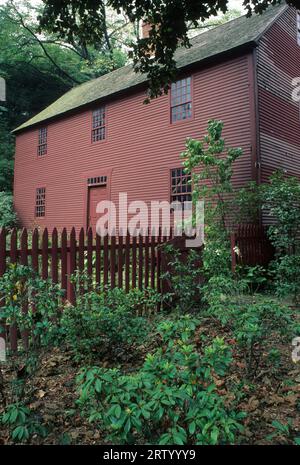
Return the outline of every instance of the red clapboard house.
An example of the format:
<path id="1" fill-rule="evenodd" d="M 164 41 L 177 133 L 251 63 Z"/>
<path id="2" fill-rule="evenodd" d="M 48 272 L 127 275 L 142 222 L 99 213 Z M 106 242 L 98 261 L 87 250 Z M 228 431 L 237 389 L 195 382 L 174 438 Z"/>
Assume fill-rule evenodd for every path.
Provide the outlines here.
<path id="1" fill-rule="evenodd" d="M 291 175 L 300 176 L 300 123 L 299 102 L 292 100 L 293 79 L 300 76 L 300 14 L 295 9 L 285 6 L 270 7 L 265 14 L 248 19 L 241 17 L 195 37 L 191 49 L 179 49 L 175 55 L 180 72 L 177 82 L 172 85 L 171 92 L 153 101 L 148 105 L 143 104 L 147 83 L 145 77 L 134 73 L 130 65 L 74 88 L 43 111 L 16 129 L 16 146 L 14 195 L 15 207 L 23 226 L 30 228 L 36 225 L 51 228 L 96 226 L 96 205 L 101 200 L 111 200 L 117 203 L 119 192 L 128 192 L 128 201 L 137 200 L 187 200 L 190 196 L 182 171 L 179 155 L 183 151 L 187 137 L 199 138 L 203 136 L 209 119 L 220 119 L 225 122 L 224 136 L 228 145 L 243 147 L 243 156 L 236 162 L 233 180 L 236 188 L 252 180 L 263 183 L 275 169 L 281 168 Z"/>

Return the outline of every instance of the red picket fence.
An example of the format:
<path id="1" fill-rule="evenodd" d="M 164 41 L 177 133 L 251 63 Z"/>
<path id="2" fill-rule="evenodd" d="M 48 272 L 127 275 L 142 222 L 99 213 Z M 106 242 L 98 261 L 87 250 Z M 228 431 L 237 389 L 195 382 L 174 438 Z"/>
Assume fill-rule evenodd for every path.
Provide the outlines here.
<path id="1" fill-rule="evenodd" d="M 46 228 L 42 233 L 36 229 L 31 233 L 24 229 L 20 231 L 14 230 L 7 232 L 4 228 L 0 232 L 0 277 L 4 274 L 9 264 L 14 263 L 31 266 L 44 279 L 50 278 L 54 284 L 60 284 L 61 288 L 66 291 L 66 297 L 71 303 L 75 303 L 75 295 L 74 288 L 69 277 L 77 271 L 84 272 L 93 279 L 96 284 L 110 288 L 121 287 L 127 292 L 133 288 L 143 289 L 149 287 L 163 293 L 165 284 L 161 280 L 162 268 L 168 268 L 162 259 L 162 253 L 159 245 L 172 239 L 173 235 L 172 230 L 167 234 L 162 234 L 161 229 L 156 236 L 147 234 L 136 237 L 107 235 L 103 238 L 94 235 L 91 229 L 86 232 L 82 228 L 78 235 L 73 227 L 69 235 L 65 228 L 59 234 L 56 227 L 50 235 Z M 232 267 L 234 272 L 237 264 L 241 264 L 253 266 L 258 264 L 266 266 L 274 255 L 274 251 L 267 237 L 265 228 L 254 225 L 242 225 L 231 235 Z M 9 337 L 12 350 L 17 350 L 17 331 L 16 327 L 11 327 Z M 23 342 L 25 346 L 28 341 L 28 335 L 23 336 Z"/>
<path id="2" fill-rule="evenodd" d="M 267 266 L 274 257 L 274 249 L 268 238 L 266 227 L 253 224 L 249 224 L 247 225 L 239 225 L 234 233 L 231 234 L 232 269 L 235 271 L 237 265 L 255 266 L 256 265 Z"/>
<path id="3" fill-rule="evenodd" d="M 161 229 L 156 236 L 147 234 L 133 237 L 128 234 L 124 236 L 106 236 L 102 239 L 99 235 L 94 236 L 93 232 L 90 228 L 86 233 L 82 228 L 78 235 L 73 227 L 69 235 L 65 228 L 59 234 L 56 227 L 50 235 L 46 228 L 42 233 L 36 229 L 31 233 L 24 229 L 20 231 L 14 230 L 7 232 L 4 228 L 0 232 L 0 277 L 4 274 L 9 264 L 16 263 L 30 266 L 44 279 L 50 278 L 54 284 L 60 284 L 61 288 L 66 291 L 66 299 L 75 304 L 75 293 L 73 285 L 70 281 L 70 277 L 77 271 L 86 273 L 97 285 L 112 288 L 118 287 L 123 289 L 127 292 L 133 288 L 141 289 L 150 287 L 162 293 L 161 276 L 161 251 L 158 246 L 172 237 L 172 229 L 169 234 L 162 235 Z M 17 350 L 17 330 L 14 326 L 8 330 L 11 350 Z M 24 346 L 28 345 L 28 335 L 22 334 Z"/>
<path id="4" fill-rule="evenodd" d="M 103 238 L 94 234 L 91 228 L 85 233 L 83 227 L 77 235 L 74 227 L 69 234 L 65 228 L 59 235 L 56 227 L 50 236 L 46 228 L 41 234 L 36 228 L 30 235 L 24 228 L 19 235 L 16 229 L 8 233 L 3 228 L 0 233 L 0 276 L 4 274 L 8 264 L 13 263 L 32 266 L 43 279 L 51 278 L 54 284 L 61 283 L 61 288 L 66 291 L 68 300 L 72 303 L 74 302 L 74 290 L 69 278 L 77 270 L 84 272 L 91 276 L 98 285 L 123 288 L 128 292 L 130 288 L 139 288 L 150 287 L 160 291 L 160 251 L 156 246 L 172 237 L 172 229 L 168 235 L 162 235 L 161 229 L 156 236 L 147 234 L 132 238 L 129 233 L 125 236 L 107 235 Z"/>

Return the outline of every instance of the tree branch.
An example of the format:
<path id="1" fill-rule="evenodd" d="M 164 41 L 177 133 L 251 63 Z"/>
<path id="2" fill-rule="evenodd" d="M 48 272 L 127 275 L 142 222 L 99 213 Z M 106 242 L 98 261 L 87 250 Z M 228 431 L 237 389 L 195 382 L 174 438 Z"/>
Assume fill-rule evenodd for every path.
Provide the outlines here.
<path id="1" fill-rule="evenodd" d="M 20 23 L 24 29 L 28 31 L 34 38 L 37 43 L 39 44 L 43 51 L 45 55 L 54 66 L 58 69 L 60 73 L 68 79 L 77 84 L 81 83 L 80 82 L 74 78 L 61 68 L 51 56 L 46 49 L 43 43 L 36 35 L 31 29 L 30 27 L 26 25 L 21 14 L 18 10 L 14 4 L 13 0 L 10 0 L 10 3 L 19 18 L 20 22 Z"/>

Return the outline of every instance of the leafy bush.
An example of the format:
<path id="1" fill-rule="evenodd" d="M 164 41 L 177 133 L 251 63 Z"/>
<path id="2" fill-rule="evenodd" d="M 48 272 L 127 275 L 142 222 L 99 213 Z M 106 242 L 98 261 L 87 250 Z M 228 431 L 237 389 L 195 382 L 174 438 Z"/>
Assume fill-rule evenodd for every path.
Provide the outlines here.
<path id="1" fill-rule="evenodd" d="M 181 256 L 180 250 L 176 249 L 171 245 L 167 245 L 163 247 L 163 252 L 168 259 L 167 265 L 168 269 L 162 275 L 162 279 L 168 283 L 168 293 L 165 297 L 166 302 L 174 308 L 175 305 L 181 312 L 189 312 L 196 309 L 201 302 L 202 295 L 203 270 L 200 262 L 201 258 L 195 250 L 191 249 L 188 252 L 185 257 Z"/>
<path id="2" fill-rule="evenodd" d="M 224 125 L 223 121 L 211 120 L 208 123 L 207 133 L 201 141 L 188 139 L 186 145 L 186 151 L 181 154 L 185 171 L 191 175 L 193 188 L 192 197 L 194 203 L 200 200 L 204 200 L 205 218 L 205 245 L 203 253 L 203 270 L 208 278 L 221 274 L 230 275 L 231 267 L 231 253 L 228 228 L 232 220 L 232 213 L 233 211 L 231 199 L 234 192 L 232 184 L 233 164 L 242 154 L 242 149 L 228 147 L 222 135 Z"/>
<path id="3" fill-rule="evenodd" d="M 244 187 L 236 191 L 233 200 L 233 209 L 232 213 L 234 217 L 234 224 L 247 224 L 251 223 L 258 224 L 260 217 L 262 200 L 259 186 L 255 181 L 251 181 Z"/>
<path id="4" fill-rule="evenodd" d="M 300 184 L 299 179 L 292 177 L 286 177 L 283 172 L 278 171 L 270 177 L 270 183 L 263 185 L 261 189 L 261 193 L 263 202 L 263 207 L 275 221 L 275 224 L 270 226 L 268 233 L 271 240 L 276 249 L 282 254 L 296 253 L 300 245 L 300 239 L 299 235 L 300 229 Z"/>
<path id="5" fill-rule="evenodd" d="M 267 300 L 258 302 L 245 298 L 244 292 L 248 286 L 244 281 L 236 282 L 215 278 L 207 290 L 206 297 L 209 304 L 208 313 L 209 314 L 220 321 L 222 325 L 230 329 L 232 335 L 244 357 L 247 369 L 247 374 L 252 378 L 256 376 L 259 369 L 263 363 L 275 368 L 279 365 L 280 357 L 280 353 L 274 351 L 274 347 L 271 347 L 268 352 L 268 346 L 273 339 L 277 345 L 279 341 L 288 342 L 300 332 L 300 327 L 292 310 L 288 307 L 271 300 Z"/>
<path id="6" fill-rule="evenodd" d="M 47 433 L 45 428 L 35 419 L 30 410 L 25 406 L 19 403 L 15 403 L 8 406 L 5 411 L 1 416 L 2 424 L 9 426 L 11 437 L 13 441 L 18 442 L 25 442 L 29 440 L 32 435 L 37 434 L 43 437 L 45 437 Z"/>
<path id="7" fill-rule="evenodd" d="M 161 298 L 153 289 L 137 290 L 131 290 L 128 294 L 122 289 L 116 288 L 112 290 L 93 290 L 77 296 L 77 302 L 75 306 L 66 307 L 63 312 L 61 320 L 61 334 L 68 345 L 74 353 L 75 358 L 79 360 L 83 357 L 89 360 L 105 350 L 113 351 L 117 347 L 127 347 L 145 340 L 151 328 L 151 321 L 150 314 L 156 311 L 159 302 Z"/>
<path id="8" fill-rule="evenodd" d="M 0 279 L 0 300 L 1 304 L 0 309 L 0 322 L 3 318 L 8 324 L 12 325 L 16 324 L 21 331 L 28 330 L 33 345 L 46 345 L 49 341 L 55 337 L 52 332 L 57 333 L 57 324 L 60 316 L 59 307 L 63 293 L 58 285 L 54 285 L 50 280 L 41 279 L 34 270 L 30 267 L 17 264 L 11 264 L 6 272 Z M 26 305 L 27 312 L 23 312 Z"/>
<path id="9" fill-rule="evenodd" d="M 223 230 L 216 225 L 206 225 L 206 240 L 203 252 L 203 271 L 205 276 L 208 280 L 212 277 L 217 276 L 224 276 L 227 278 L 231 278 L 231 251 L 228 230 Z"/>
<path id="10" fill-rule="evenodd" d="M 243 280 L 243 281 L 248 287 L 252 295 L 263 289 L 267 284 L 270 273 L 263 267 L 259 265 L 255 266 L 237 266 L 236 271 L 238 273 L 238 277 Z"/>
<path id="11" fill-rule="evenodd" d="M 292 296 L 295 303 L 298 304 L 300 303 L 300 255 L 298 254 L 296 255 L 286 255 L 278 257 L 276 261 L 272 262 L 272 268 L 274 272 L 275 276 L 274 282 L 276 295 L 283 298 L 285 297 Z"/>
<path id="12" fill-rule="evenodd" d="M 0 192 L 0 228 L 4 227 L 9 228 L 15 227 L 17 224 L 17 216 L 15 212 L 14 213 L 13 201 L 13 197 L 11 194 L 4 192 Z"/>
<path id="13" fill-rule="evenodd" d="M 272 265 L 275 276 L 275 281 L 276 291 L 279 296 L 284 297 L 291 295 L 297 304 L 300 300 L 300 183 L 298 179 L 293 177 L 286 177 L 283 172 L 275 172 L 270 179 L 270 183 L 262 186 L 261 191 L 263 202 L 263 206 L 272 218 L 275 219 L 275 223 L 269 227 L 268 233 L 271 241 L 277 251 L 277 255 Z"/>
<path id="14" fill-rule="evenodd" d="M 141 442 L 155 444 L 213 444 L 234 443 L 236 432 L 242 429 L 240 422 L 244 415 L 235 411 L 227 400 L 219 394 L 216 383 L 218 379 L 224 376 L 231 362 L 231 354 L 229 349 L 224 343 L 222 339 L 216 338 L 211 345 L 204 348 L 202 354 L 198 353 L 193 342 L 194 331 L 198 322 L 187 315 L 175 322 L 167 320 L 159 326 L 158 330 L 162 338 L 163 346 L 153 354 L 148 354 L 141 369 L 132 375 L 125 375 L 116 369 L 107 369 L 95 367 L 84 369 L 78 378 L 80 396 L 78 403 L 84 414 L 89 416 L 89 420 L 96 423 L 109 440 L 129 444 Z"/>

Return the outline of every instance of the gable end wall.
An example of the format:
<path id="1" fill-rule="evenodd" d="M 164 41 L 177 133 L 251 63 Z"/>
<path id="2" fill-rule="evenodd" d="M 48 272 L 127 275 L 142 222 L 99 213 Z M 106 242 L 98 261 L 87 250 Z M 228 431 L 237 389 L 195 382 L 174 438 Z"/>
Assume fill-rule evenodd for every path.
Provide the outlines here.
<path id="1" fill-rule="evenodd" d="M 293 102 L 292 95 L 293 88 L 292 83 L 293 78 L 300 77 L 300 47 L 297 42 L 296 9 L 290 8 L 283 13 L 262 37 L 257 52 L 258 113 L 259 117 L 259 137 L 261 168 L 261 181 L 266 182 L 271 174 L 277 169 L 283 169 L 289 175 L 300 177 L 300 102 Z"/>

